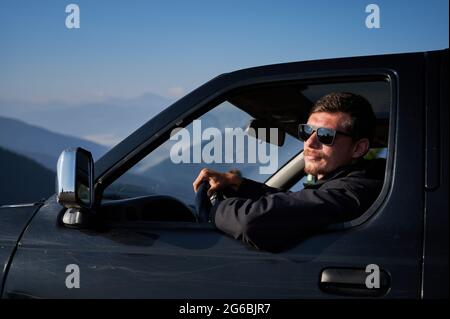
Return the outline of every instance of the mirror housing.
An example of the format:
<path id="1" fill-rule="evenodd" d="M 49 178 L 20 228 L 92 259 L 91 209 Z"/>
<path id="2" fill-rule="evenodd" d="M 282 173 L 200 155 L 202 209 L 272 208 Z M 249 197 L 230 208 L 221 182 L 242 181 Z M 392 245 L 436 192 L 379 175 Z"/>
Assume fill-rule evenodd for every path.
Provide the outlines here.
<path id="1" fill-rule="evenodd" d="M 245 132 L 250 136 L 252 136 L 261 141 L 279 146 L 283 145 L 285 141 L 286 132 L 282 129 L 275 125 L 265 120 L 259 119 L 251 119 L 245 128 Z M 272 136 L 273 130 L 276 130 L 276 134 Z"/>
<path id="2" fill-rule="evenodd" d="M 89 151 L 81 148 L 70 148 L 63 151 L 58 158 L 57 167 L 57 178 L 56 183 L 57 201 L 67 208 L 71 208 L 77 210 L 91 210 L 93 207 L 94 196 L 93 183 L 94 175 L 93 177 L 94 165 L 92 155 Z"/>

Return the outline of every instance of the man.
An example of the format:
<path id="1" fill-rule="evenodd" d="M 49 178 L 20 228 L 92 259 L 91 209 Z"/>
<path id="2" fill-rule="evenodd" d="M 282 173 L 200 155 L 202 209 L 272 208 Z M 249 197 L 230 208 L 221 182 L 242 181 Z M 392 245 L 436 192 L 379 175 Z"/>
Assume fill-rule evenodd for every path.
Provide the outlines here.
<path id="1" fill-rule="evenodd" d="M 384 173 L 384 169 L 373 170 L 367 161 L 362 159 L 369 150 L 375 127 L 375 116 L 369 102 L 360 95 L 343 92 L 329 94 L 320 99 L 312 108 L 307 123 L 299 125 L 299 136 L 304 142 L 305 172 L 317 177 L 317 182 L 297 192 L 287 192 L 242 177 L 236 172 L 220 173 L 204 168 L 193 183 L 194 191 L 197 191 L 203 182 L 208 182 L 210 187 L 208 194 L 220 191 L 228 198 L 213 206 L 211 210 L 211 222 L 222 231 L 257 248 L 277 251 L 331 224 L 347 221 L 358 217 L 371 206 L 381 190 Z"/>

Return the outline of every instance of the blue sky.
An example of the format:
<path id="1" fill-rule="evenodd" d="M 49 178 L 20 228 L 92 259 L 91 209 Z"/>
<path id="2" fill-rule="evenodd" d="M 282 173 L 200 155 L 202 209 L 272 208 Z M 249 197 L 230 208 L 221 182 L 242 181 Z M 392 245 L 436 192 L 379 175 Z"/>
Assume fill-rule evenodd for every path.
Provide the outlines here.
<path id="1" fill-rule="evenodd" d="M 151 92 L 162 96 L 175 98 L 186 93 L 218 74 L 252 66 L 275 63 L 336 57 L 433 50 L 448 47 L 448 0 L 416 1 L 363 1 L 357 0 L 335 1 L 283 1 L 239 0 L 215 1 L 211 0 L 167 1 L 45 0 L 0 0 L 0 98 L 33 101 L 59 100 L 68 102 L 89 101 L 111 97 L 132 97 Z M 367 29 L 365 6 L 375 2 L 381 10 L 381 29 Z M 67 29 L 65 6 L 74 2 L 80 7 L 81 29 Z"/>

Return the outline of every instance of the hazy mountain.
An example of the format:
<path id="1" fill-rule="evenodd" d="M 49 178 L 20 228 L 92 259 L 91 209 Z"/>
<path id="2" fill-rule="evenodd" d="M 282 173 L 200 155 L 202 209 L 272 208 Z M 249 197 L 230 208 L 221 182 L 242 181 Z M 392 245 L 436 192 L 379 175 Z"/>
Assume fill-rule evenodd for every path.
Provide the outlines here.
<path id="1" fill-rule="evenodd" d="M 49 197 L 55 190 L 55 173 L 32 160 L 8 150 L 0 148 L 0 205 L 36 202 L 43 198 Z"/>
<path id="2" fill-rule="evenodd" d="M 108 149 L 107 147 L 81 139 L 65 135 L 55 133 L 50 131 L 18 120 L 2 117 L 0 117 L 0 147 L 8 149 L 34 160 L 52 171 L 56 171 L 56 164 L 59 154 L 65 149 L 71 147 L 82 147 L 92 152 L 94 159 L 101 157 Z"/>
<path id="3" fill-rule="evenodd" d="M 0 100 L 0 116 L 19 119 L 28 123 L 42 127 L 52 131 L 85 139 L 101 144 L 111 146 L 115 145 L 143 124 L 149 120 L 172 103 L 173 101 L 154 94 L 149 93 L 138 97 L 129 99 L 123 98 L 109 98 L 101 102 L 85 103 L 70 105 L 66 103 L 58 101 L 53 101 L 46 103 L 37 103 L 7 100 Z"/>

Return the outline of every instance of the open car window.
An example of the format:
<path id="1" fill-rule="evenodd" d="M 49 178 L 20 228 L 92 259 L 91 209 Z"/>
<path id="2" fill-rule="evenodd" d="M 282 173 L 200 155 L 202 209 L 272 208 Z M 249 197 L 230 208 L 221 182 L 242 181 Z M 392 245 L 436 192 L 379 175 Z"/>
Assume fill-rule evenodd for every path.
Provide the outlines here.
<path id="1" fill-rule="evenodd" d="M 194 205 L 195 194 L 192 187 L 192 183 L 202 168 L 207 167 L 219 171 L 227 171 L 233 169 L 239 169 L 245 177 L 258 181 L 263 182 L 280 167 L 299 152 L 303 148 L 303 143 L 295 137 L 289 134 L 286 135 L 283 145 L 279 146 L 267 143 L 245 133 L 246 126 L 254 117 L 229 102 L 225 101 L 204 114 L 184 128 L 184 136 L 175 130 L 171 139 L 166 141 L 154 150 L 106 189 L 103 198 L 108 199 L 120 199 L 148 195 L 167 195 L 175 197 L 190 207 Z M 233 137 L 233 148 L 227 149 L 231 137 Z M 250 154 L 249 147 L 257 151 Z M 200 151 L 200 156 L 194 155 Z M 212 146 L 217 146 L 213 150 Z M 234 137 L 231 133 L 235 133 Z"/>
<path id="2" fill-rule="evenodd" d="M 169 195 L 193 208 L 195 195 L 192 188 L 192 183 L 201 169 L 205 167 L 222 172 L 238 168 L 244 177 L 261 182 L 266 181 L 303 149 L 303 144 L 297 137 L 297 128 L 300 123 L 306 123 L 310 108 L 321 97 L 332 92 L 350 92 L 362 95 L 371 103 L 377 118 L 377 124 L 375 140 L 368 157 L 375 158 L 387 158 L 387 146 L 391 97 L 391 88 L 389 82 L 381 77 L 373 80 L 362 80 L 306 83 L 298 82 L 269 83 L 252 87 L 245 87 L 230 93 L 219 103 L 211 108 L 179 131 L 173 131 L 171 139 L 165 141 L 105 189 L 103 196 L 104 201 L 150 195 Z M 226 144 L 227 130 L 245 129 L 252 119 L 263 120 L 268 126 L 277 128 L 280 135 L 286 134 L 282 145 L 274 145 L 245 134 L 244 143 L 239 144 L 236 136 L 231 151 Z M 302 173 L 303 166 L 297 165 L 294 180 L 284 188 L 299 191 L 307 177 Z"/>

